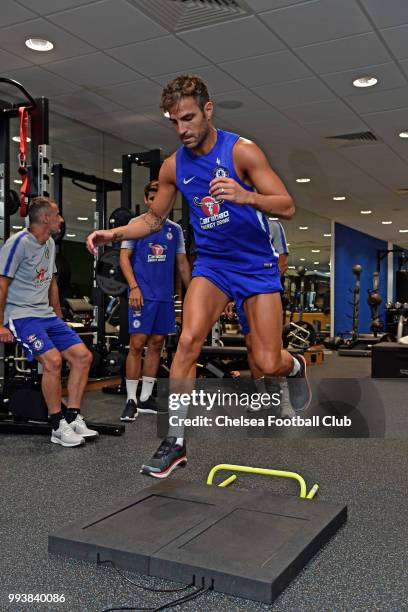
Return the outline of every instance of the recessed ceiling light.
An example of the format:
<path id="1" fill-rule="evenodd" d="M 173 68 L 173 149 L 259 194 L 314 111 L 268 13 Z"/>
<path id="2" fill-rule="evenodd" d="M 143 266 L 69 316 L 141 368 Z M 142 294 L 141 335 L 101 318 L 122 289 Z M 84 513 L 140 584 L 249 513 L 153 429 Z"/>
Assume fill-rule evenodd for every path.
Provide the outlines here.
<path id="1" fill-rule="evenodd" d="M 20 230 L 23 229 L 23 226 L 15 225 L 14 226 L 13 224 L 12 229 Z"/>
<path id="2" fill-rule="evenodd" d="M 287 246 L 291 246 L 291 243 L 287 243 L 286 242 Z"/>
<path id="3" fill-rule="evenodd" d="M 221 101 L 218 103 L 218 107 L 226 109 L 235 109 L 240 108 L 243 106 L 243 102 L 242 102 L 238 100 L 223 100 L 225 101 Z"/>
<path id="4" fill-rule="evenodd" d="M 356 79 L 353 81 L 353 85 L 360 88 L 369 87 L 373 86 L 377 84 L 378 80 L 377 78 L 368 76 L 363 76 L 365 77 L 360 77 Z"/>
<path id="5" fill-rule="evenodd" d="M 360 213 L 363 214 L 370 214 L 373 212 L 370 210 L 361 210 Z"/>
<path id="6" fill-rule="evenodd" d="M 301 183 L 308 183 L 312 180 L 310 178 L 306 178 L 306 177 L 304 178 L 298 178 L 297 177 L 296 182 Z"/>
<path id="7" fill-rule="evenodd" d="M 113 172 L 121 174 L 123 173 L 123 169 L 121 168 L 113 168 Z"/>
<path id="8" fill-rule="evenodd" d="M 299 230 L 308 230 L 308 226 L 299 226 Z"/>
<path id="9" fill-rule="evenodd" d="M 276 217 L 269 217 L 269 220 L 276 221 L 278 221 L 278 218 Z"/>
<path id="10" fill-rule="evenodd" d="M 37 51 L 44 52 L 52 50 L 54 48 L 54 44 L 51 42 L 45 39 L 37 38 L 30 38 L 25 41 L 25 44 L 29 49 Z"/>
<path id="11" fill-rule="evenodd" d="M 405 130 L 405 131 L 400 132 L 399 135 L 400 138 L 408 138 L 408 131 Z"/>
<path id="12" fill-rule="evenodd" d="M 12 139 L 15 142 L 20 143 L 20 137 L 18 136 L 13 136 Z M 31 138 L 27 137 L 26 140 L 26 142 L 31 142 Z"/>
<path id="13" fill-rule="evenodd" d="M 346 196 L 334 196 L 333 199 L 335 201 L 342 201 L 346 199 Z"/>
<path id="14" fill-rule="evenodd" d="M 322 235 L 325 237 L 330 237 L 333 235 L 330 233 L 326 233 Z"/>
<path id="15" fill-rule="evenodd" d="M 97 199 L 96 198 L 92 198 L 91 201 L 95 203 L 96 201 L 97 203 Z"/>
<path id="16" fill-rule="evenodd" d="M 402 233 L 408 233 L 408 229 L 399 229 L 399 232 Z"/>
<path id="17" fill-rule="evenodd" d="M 12 181 L 16 184 L 20 184 L 21 185 L 23 181 L 20 179 L 14 179 L 14 181 Z"/>
<path id="18" fill-rule="evenodd" d="M 76 234 L 72 233 L 67 233 L 66 236 L 69 237 L 76 237 Z"/>
<path id="19" fill-rule="evenodd" d="M 289 269 L 295 269 L 295 266 L 288 266 Z"/>
<path id="20" fill-rule="evenodd" d="M 381 223 L 385 225 L 393 224 L 392 223 L 392 221 L 382 221 Z"/>
<path id="21" fill-rule="evenodd" d="M 314 253 L 320 253 L 320 250 L 318 249 L 311 249 L 311 252 Z"/>
<path id="22" fill-rule="evenodd" d="M 82 221 L 87 221 L 88 219 L 88 217 L 77 217 L 77 220 Z"/>
<path id="23" fill-rule="evenodd" d="M 300 258 L 300 261 L 305 261 L 305 258 Z"/>
<path id="24" fill-rule="evenodd" d="M 313 261 L 314 265 L 318 265 L 321 263 L 319 261 L 315 261 L 314 263 Z"/>

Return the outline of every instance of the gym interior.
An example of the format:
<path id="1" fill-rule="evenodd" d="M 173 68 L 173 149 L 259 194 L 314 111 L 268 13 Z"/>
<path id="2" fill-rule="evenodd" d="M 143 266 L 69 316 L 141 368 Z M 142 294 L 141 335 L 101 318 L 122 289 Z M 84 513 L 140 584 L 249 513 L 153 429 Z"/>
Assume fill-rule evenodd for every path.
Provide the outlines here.
<path id="1" fill-rule="evenodd" d="M 0 20 L 0 246 L 28 225 L 27 206 L 36 195 L 55 200 L 65 222 L 55 239 L 58 289 L 63 315 L 94 356 L 81 412 L 99 436 L 76 449 L 49 444 L 50 425 L 41 388 L 41 366 L 29 360 L 20 344 L 0 344 L 0 454 L 2 579 L 0 589 L 0 610 L 92 612 L 147 609 L 308 611 L 313 610 L 403 610 L 408 600 L 406 494 L 407 489 L 408 267 L 407 174 L 408 152 L 408 4 L 400 0 L 128 0 L 3 0 Z M 214 105 L 213 125 L 257 143 L 297 205 L 292 219 L 280 219 L 286 238 L 286 270 L 282 279 L 283 347 L 305 359 L 313 401 L 296 422 L 269 423 L 266 410 L 249 412 L 244 405 L 213 405 L 212 415 L 218 426 L 208 427 L 203 419 L 210 413 L 198 409 L 186 430 L 189 463 L 161 482 L 139 472 L 163 436 L 162 415 L 141 414 L 133 421 L 120 420 L 126 401 L 126 360 L 129 344 L 127 283 L 120 270 L 118 242 L 91 255 L 84 244 L 93 231 L 120 227 L 147 210 L 142 196 L 145 185 L 159 176 L 161 165 L 181 144 L 174 127 L 160 109 L 162 88 L 179 74 L 197 74 L 207 83 Z M 210 330 L 197 362 L 197 388 L 210 392 L 241 393 L 253 388 L 244 337 L 235 313 L 221 315 Z M 153 394 L 159 404 L 168 402 L 170 370 L 183 324 L 184 285 L 175 270 L 173 297 L 178 330 L 165 338 Z M 194 265 L 196 248 L 187 199 L 179 193 L 169 217 L 182 227 L 188 261 Z M 62 366 L 62 390 L 66 392 L 67 365 Z"/>

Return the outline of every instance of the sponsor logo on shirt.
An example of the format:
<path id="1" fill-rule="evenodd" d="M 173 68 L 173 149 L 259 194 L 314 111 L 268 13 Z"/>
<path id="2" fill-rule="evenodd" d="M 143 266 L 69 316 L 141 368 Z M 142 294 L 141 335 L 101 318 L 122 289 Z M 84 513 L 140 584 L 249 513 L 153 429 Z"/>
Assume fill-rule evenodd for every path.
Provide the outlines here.
<path id="1" fill-rule="evenodd" d="M 200 227 L 203 229 L 211 229 L 215 227 L 229 222 L 229 211 L 227 210 L 220 213 L 222 201 L 209 196 L 206 196 L 202 198 L 194 197 L 193 202 L 202 209 L 201 210 L 205 217 L 200 218 Z"/>
<path id="2" fill-rule="evenodd" d="M 157 243 L 149 243 L 149 247 L 151 250 L 151 254 L 148 254 L 148 262 L 156 262 L 165 261 L 166 259 L 166 255 L 167 245 L 161 245 Z"/>
<path id="3" fill-rule="evenodd" d="M 41 267 L 35 269 L 36 275 L 33 280 L 34 280 L 34 284 L 37 286 L 41 286 L 52 278 L 50 276 L 48 273 L 48 266 L 47 268 Z"/>

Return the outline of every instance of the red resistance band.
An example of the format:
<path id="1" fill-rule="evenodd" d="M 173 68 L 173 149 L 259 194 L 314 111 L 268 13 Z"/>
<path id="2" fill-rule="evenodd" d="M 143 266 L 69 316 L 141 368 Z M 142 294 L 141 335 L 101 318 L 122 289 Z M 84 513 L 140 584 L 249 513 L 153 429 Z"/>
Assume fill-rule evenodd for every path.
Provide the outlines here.
<path id="1" fill-rule="evenodd" d="M 19 156 L 18 154 L 19 165 L 18 172 L 23 180 L 20 190 L 20 216 L 23 217 L 27 216 L 30 187 L 27 166 L 27 159 L 26 155 L 27 151 L 28 121 L 28 112 L 26 107 L 19 107 L 20 128 L 19 135 L 20 140 L 19 147 Z"/>

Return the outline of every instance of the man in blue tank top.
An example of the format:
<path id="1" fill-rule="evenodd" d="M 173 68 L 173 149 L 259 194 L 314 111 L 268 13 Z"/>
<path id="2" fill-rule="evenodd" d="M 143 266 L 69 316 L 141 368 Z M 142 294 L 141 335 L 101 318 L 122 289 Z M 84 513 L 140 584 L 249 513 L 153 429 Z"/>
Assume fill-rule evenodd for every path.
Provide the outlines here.
<path id="1" fill-rule="evenodd" d="M 120 266 L 129 286 L 129 329 L 130 339 L 129 350 L 126 362 L 126 378 L 127 402 L 121 417 L 122 421 L 134 421 L 139 413 L 158 414 L 157 402 L 151 395 L 159 367 L 161 353 L 166 334 L 175 334 L 176 324 L 174 301 L 174 274 L 176 265 L 183 283 L 187 288 L 191 278 L 191 270 L 185 251 L 184 237 L 181 226 L 168 219 L 160 231 L 155 234 L 138 240 L 123 241 L 120 258 Z M 153 180 L 146 185 L 144 191 L 144 202 L 148 209 L 153 203 L 158 191 L 158 181 Z M 135 398 L 142 368 L 141 363 L 145 344 L 147 349 L 143 364 L 142 386 L 139 401 Z M 137 217 L 129 222 L 137 223 Z"/>
<path id="2" fill-rule="evenodd" d="M 266 377 L 292 376 L 291 403 L 295 410 L 306 409 L 311 400 L 311 392 L 306 376 L 306 364 L 302 356 L 293 356 L 281 348 L 282 312 L 280 293 L 281 287 L 276 253 L 271 243 L 266 214 L 288 219 L 293 216 L 295 209 L 293 201 L 282 182 L 272 169 L 266 157 L 256 144 L 235 134 L 217 129 L 212 124 L 213 106 L 206 85 L 200 77 L 183 74 L 169 83 L 162 92 L 161 107 L 174 126 L 183 145 L 163 163 L 159 177 L 160 188 L 154 204 L 141 220 L 124 227 L 93 232 L 87 239 L 87 247 L 93 254 L 98 246 L 117 240 L 137 239 L 160 230 L 173 205 L 179 189 L 190 204 L 190 221 L 194 229 L 197 257 L 183 307 L 183 328 L 170 374 L 173 381 L 194 381 L 196 362 L 208 332 L 231 299 L 244 308 L 251 332 L 254 361 Z M 167 477 L 173 469 L 187 461 L 183 428 L 175 434 L 171 431 L 152 458 L 142 467 L 142 473 L 159 478 Z"/>

